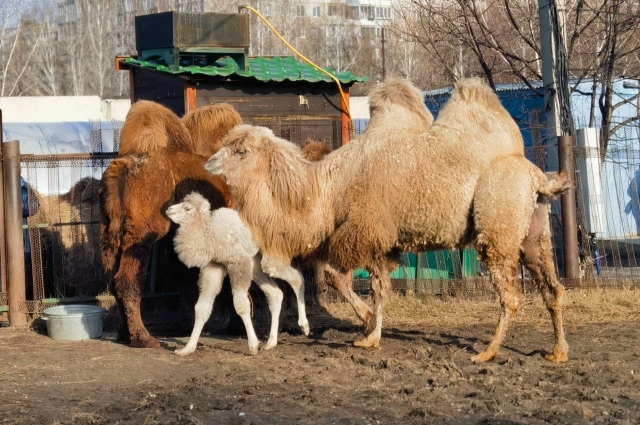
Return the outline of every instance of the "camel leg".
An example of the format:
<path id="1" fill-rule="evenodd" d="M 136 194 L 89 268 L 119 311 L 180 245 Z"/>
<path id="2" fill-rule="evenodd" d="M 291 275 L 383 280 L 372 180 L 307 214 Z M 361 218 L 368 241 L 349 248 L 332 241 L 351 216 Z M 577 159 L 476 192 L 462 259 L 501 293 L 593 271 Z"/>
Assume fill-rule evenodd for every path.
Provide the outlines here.
<path id="1" fill-rule="evenodd" d="M 248 339 L 249 350 L 249 354 L 254 355 L 258 355 L 258 349 L 259 341 L 256 335 L 251 319 L 251 303 L 248 292 L 251 285 L 251 279 L 253 275 L 253 260 L 249 257 L 245 257 L 236 263 L 227 265 L 230 278 L 233 297 L 233 301 L 236 312 L 241 318 L 244 324 Z"/>
<path id="2" fill-rule="evenodd" d="M 199 290 L 200 291 L 198 300 L 195 306 L 195 320 L 194 327 L 189 340 L 186 346 L 175 351 L 175 354 L 183 356 L 191 353 L 196 350 L 198 340 L 204 326 L 211 314 L 215 300 L 222 288 L 224 278 L 228 272 L 225 267 L 216 263 L 211 263 L 200 270 L 198 282 Z"/>
<path id="3" fill-rule="evenodd" d="M 354 342 L 354 346 L 362 348 L 378 348 L 381 337 L 382 325 L 383 309 L 388 299 L 391 288 L 391 283 L 390 272 L 387 270 L 376 270 L 374 269 L 371 274 L 371 282 L 374 302 L 375 326 L 372 332 L 367 334 L 364 339 Z"/>
<path id="4" fill-rule="evenodd" d="M 262 270 L 271 277 L 285 280 L 292 288 L 296 294 L 299 318 L 298 320 L 298 324 L 305 335 L 309 335 L 310 329 L 306 313 L 305 298 L 304 293 L 305 289 L 303 276 L 299 271 L 287 264 L 273 257 L 263 256 L 261 262 Z"/>
<path id="5" fill-rule="evenodd" d="M 478 235 L 476 241 L 477 248 L 485 261 L 495 288 L 499 293 L 502 312 L 494 335 L 487 349 L 470 359 L 475 362 L 489 361 L 498 355 L 500 346 L 505 336 L 511 320 L 516 314 L 523 300 L 523 296 L 520 285 L 517 281 L 517 271 L 522 243 L 528 231 L 537 200 L 536 183 L 530 170 L 533 165 L 524 158 L 514 156 L 502 158 L 494 162 L 488 171 L 480 176 L 474 196 L 474 224 Z"/>
<path id="6" fill-rule="evenodd" d="M 138 244 L 131 244 L 123 249 L 123 252 L 118 270 L 114 277 L 116 298 L 118 299 L 118 304 L 123 306 L 126 317 L 131 345 L 136 347 L 155 348 L 159 348 L 160 344 L 158 340 L 152 337 L 144 326 L 141 316 L 141 295 L 145 272 L 149 259 L 151 248 L 151 243 L 140 243 Z"/>
<path id="7" fill-rule="evenodd" d="M 487 267 L 490 273 L 494 287 L 498 292 L 500 297 L 500 302 L 502 310 L 497 328 L 488 348 L 484 351 L 471 357 L 471 360 L 475 362 L 483 362 L 490 361 L 498 355 L 500 347 L 508 329 L 511 318 L 515 316 L 523 300 L 523 295 L 517 282 L 517 266 L 518 264 L 517 255 L 513 255 L 511 259 L 502 261 L 489 258 L 487 260 Z"/>
<path id="8" fill-rule="evenodd" d="M 272 279 L 262 271 L 259 254 L 254 257 L 253 279 L 258 285 L 265 295 L 267 299 L 268 304 L 271 315 L 271 327 L 268 341 L 260 348 L 263 350 L 268 350 L 275 347 L 277 344 L 279 321 L 283 297 L 283 293 L 274 280 Z"/>
<path id="9" fill-rule="evenodd" d="M 539 204 L 533 216 L 528 233 L 522 245 L 522 261 L 530 272 L 534 281 L 539 287 L 546 306 L 550 314 L 554 328 L 555 340 L 553 352 L 545 356 L 547 360 L 557 363 L 567 362 L 569 347 L 565 338 L 562 316 L 562 299 L 564 292 L 564 288 L 559 282 L 556 275 L 553 256 L 547 204 Z"/>
<path id="10" fill-rule="evenodd" d="M 331 266 L 327 264 L 325 267 L 325 273 L 329 278 L 325 281 L 340 293 L 350 303 L 359 319 L 363 321 L 365 326 L 365 335 L 371 334 L 374 330 L 376 326 L 376 316 L 368 305 L 364 303 L 360 297 L 354 292 L 348 282 L 348 273 L 341 273 L 339 272 Z"/>
<path id="11" fill-rule="evenodd" d="M 117 311 L 120 319 L 117 337 L 117 342 L 127 344 L 131 343 L 130 337 L 127 319 L 124 304 L 121 298 L 118 296 L 115 285 L 115 279 L 111 278 L 108 285 L 110 293 L 115 297 Z"/>

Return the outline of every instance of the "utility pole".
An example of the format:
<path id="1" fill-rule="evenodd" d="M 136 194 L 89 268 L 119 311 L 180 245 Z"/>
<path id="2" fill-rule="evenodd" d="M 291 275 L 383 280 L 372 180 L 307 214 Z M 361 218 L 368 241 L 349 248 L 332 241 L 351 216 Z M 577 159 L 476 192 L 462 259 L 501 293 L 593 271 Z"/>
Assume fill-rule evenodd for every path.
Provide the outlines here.
<path id="1" fill-rule="evenodd" d="M 383 26 L 381 29 L 381 45 L 382 65 L 382 82 L 384 82 L 386 77 L 386 70 L 385 49 L 385 29 Z"/>
<path id="2" fill-rule="evenodd" d="M 564 0 L 538 0 L 539 6 L 540 33 L 541 45 L 543 82 L 545 90 L 545 101 L 547 167 L 549 171 L 566 170 L 569 176 L 570 181 L 575 182 L 575 170 L 573 150 L 573 127 L 570 108 L 570 97 L 568 85 L 568 75 L 564 45 L 565 36 L 564 17 Z M 564 264 L 564 277 L 573 280 L 579 279 L 579 254 L 577 228 L 577 215 L 575 189 L 571 189 L 561 196 L 561 210 L 563 226 Z"/>

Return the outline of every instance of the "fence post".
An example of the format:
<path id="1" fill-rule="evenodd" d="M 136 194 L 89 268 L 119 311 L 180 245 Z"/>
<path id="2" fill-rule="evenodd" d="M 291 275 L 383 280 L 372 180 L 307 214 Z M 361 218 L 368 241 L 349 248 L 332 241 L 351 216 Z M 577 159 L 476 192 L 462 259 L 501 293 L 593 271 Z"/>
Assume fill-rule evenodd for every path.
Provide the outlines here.
<path id="1" fill-rule="evenodd" d="M 5 187 L 4 195 L 6 240 L 9 310 L 9 321 L 11 326 L 23 326 L 27 324 L 27 318 L 24 309 L 26 302 L 26 295 L 24 251 L 22 207 L 22 202 L 20 178 L 20 148 L 19 141 L 10 141 L 3 144 L 3 171 Z"/>
<path id="2" fill-rule="evenodd" d="M 5 217 L 4 200 L 4 189 L 3 166 L 3 139 L 2 116 L 2 112 L 0 109 L 0 290 L 6 292 L 8 284 L 7 275 L 6 248 L 6 239 L 4 221 Z"/>
<path id="3" fill-rule="evenodd" d="M 565 263 L 565 278 L 573 280 L 574 284 L 579 278 L 579 252 L 577 230 L 577 211 L 576 204 L 575 189 L 570 189 L 561 195 L 561 208 L 563 231 L 564 261 Z M 575 184 L 575 171 L 574 150 L 573 136 L 558 136 L 558 143 L 559 165 L 560 170 L 566 170 L 570 181 Z"/>

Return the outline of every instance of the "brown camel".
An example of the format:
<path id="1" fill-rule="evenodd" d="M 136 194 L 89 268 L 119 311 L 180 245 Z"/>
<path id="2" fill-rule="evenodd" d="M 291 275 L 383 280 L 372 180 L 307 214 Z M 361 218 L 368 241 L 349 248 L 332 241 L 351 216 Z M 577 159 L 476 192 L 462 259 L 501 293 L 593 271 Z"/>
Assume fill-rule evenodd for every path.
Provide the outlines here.
<path id="1" fill-rule="evenodd" d="M 570 187 L 564 174 L 552 181 L 524 157 L 524 144 L 518 127 L 490 88 L 479 79 L 458 81 L 450 100 L 431 127 L 425 125 L 426 109 L 419 91 L 406 82 L 394 81 L 376 88 L 371 95 L 371 119 L 369 128 L 359 138 L 314 164 L 302 159 L 299 148 L 275 136 L 267 129 L 250 126 L 238 126 L 224 139 L 222 148 L 205 166 L 210 172 L 224 176 L 235 199 L 242 219 L 250 228 L 267 262 L 272 266 L 288 265 L 294 256 L 324 255 L 332 268 L 343 274 L 359 266 L 365 266 L 371 273 L 374 304 L 373 312 L 334 275 L 334 283 L 353 305 L 357 314 L 365 323 L 365 338 L 355 344 L 362 347 L 377 347 L 381 337 L 383 308 L 390 289 L 390 272 L 397 266 L 400 252 L 455 248 L 475 243 L 489 270 L 500 297 L 503 310 L 496 334 L 487 350 L 474 357 L 475 362 L 495 358 L 511 318 L 523 301 L 516 288 L 516 266 L 521 256 L 540 287 L 553 321 L 556 339 L 553 351 L 547 358 L 555 362 L 567 361 L 568 348 L 562 328 L 561 301 L 563 290 L 556 277 L 550 250 L 551 242 L 547 223 L 542 218 L 534 220 L 539 229 L 531 229 L 534 211 L 545 202 L 543 197 L 555 196 Z"/>
<path id="2" fill-rule="evenodd" d="M 100 186 L 102 262 L 109 280 L 109 287 L 116 299 L 121 318 L 117 340 L 141 347 L 159 347 L 159 342 L 149 334 L 142 321 L 140 311 L 141 295 L 153 243 L 169 233 L 170 222 L 165 213 L 167 207 L 195 190 L 206 197 L 213 209 L 234 205 L 225 183 L 219 177 L 210 175 L 202 168 L 207 158 L 216 152 L 223 136 L 234 126 L 242 123 L 241 116 L 229 105 L 224 104 L 208 106 L 189 113 L 181 120 L 166 107 L 150 101 L 140 101 L 133 104 L 126 118 L 121 137 L 121 149 L 118 157 L 112 161 L 103 174 Z"/>

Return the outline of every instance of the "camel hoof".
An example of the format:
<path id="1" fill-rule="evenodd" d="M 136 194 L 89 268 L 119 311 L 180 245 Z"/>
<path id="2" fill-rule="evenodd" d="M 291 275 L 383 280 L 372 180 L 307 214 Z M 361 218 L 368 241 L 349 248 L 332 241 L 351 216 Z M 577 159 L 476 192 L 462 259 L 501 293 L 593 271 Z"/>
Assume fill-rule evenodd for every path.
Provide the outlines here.
<path id="1" fill-rule="evenodd" d="M 128 332 L 128 330 L 125 334 L 125 332 L 118 332 L 116 342 L 122 344 L 130 344 L 131 342 L 131 338 Z"/>
<path id="2" fill-rule="evenodd" d="M 184 347 L 180 349 L 176 349 L 174 352 L 175 355 L 181 356 L 185 356 L 194 352 L 195 350 L 195 348 L 193 348 L 185 346 L 186 347 Z"/>
<path id="3" fill-rule="evenodd" d="M 370 315 L 369 317 L 364 320 L 365 327 L 364 331 L 365 335 L 369 335 L 373 333 L 375 331 L 377 324 L 376 316 L 374 315 Z"/>
<path id="4" fill-rule="evenodd" d="M 277 346 L 277 341 L 273 341 L 269 340 L 259 349 L 262 350 L 269 350 Z"/>
<path id="5" fill-rule="evenodd" d="M 150 337 L 148 339 L 144 339 L 134 340 L 131 341 L 131 345 L 132 347 L 141 348 L 159 348 L 161 347 L 160 343 L 156 338 Z"/>
<path id="6" fill-rule="evenodd" d="M 307 323 L 306 325 L 301 326 L 301 328 L 305 336 L 309 336 L 310 332 L 310 327 Z"/>
<path id="7" fill-rule="evenodd" d="M 497 353 L 491 353 L 487 351 L 485 351 L 471 357 L 471 361 L 476 363 L 487 362 L 492 360 L 496 357 Z"/>
<path id="8" fill-rule="evenodd" d="M 379 346 L 379 340 L 370 341 L 370 340 L 366 338 L 353 342 L 354 347 L 361 348 L 378 348 Z"/>
<path id="9" fill-rule="evenodd" d="M 557 364 L 564 363 L 568 361 L 568 354 L 565 352 L 556 352 L 552 353 L 545 356 L 545 359 Z"/>

